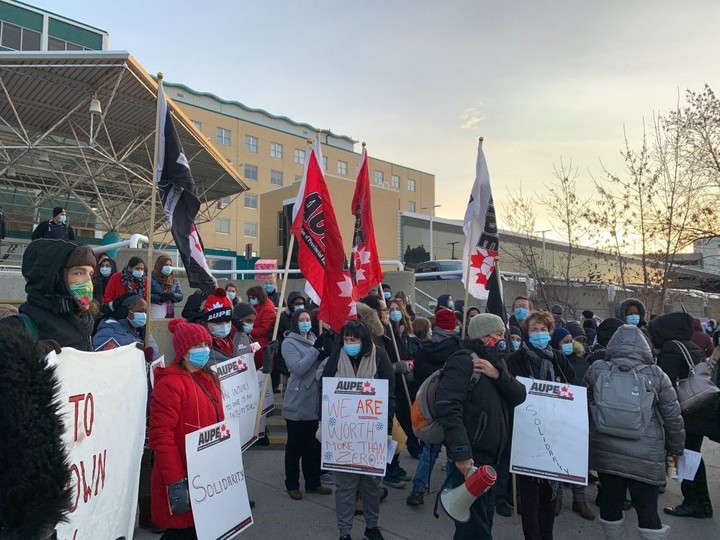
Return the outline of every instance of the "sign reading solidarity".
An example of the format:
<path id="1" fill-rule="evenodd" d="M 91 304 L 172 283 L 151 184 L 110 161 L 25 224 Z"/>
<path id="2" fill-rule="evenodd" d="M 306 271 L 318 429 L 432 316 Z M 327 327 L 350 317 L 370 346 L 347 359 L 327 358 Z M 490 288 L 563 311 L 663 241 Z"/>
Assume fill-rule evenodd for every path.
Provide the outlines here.
<path id="1" fill-rule="evenodd" d="M 132 538 L 135 522 L 141 456 L 144 442 L 147 398 L 146 366 L 143 353 L 132 344 L 102 352 L 83 352 L 64 347 L 59 355 L 53 352 L 47 358 L 48 364 L 56 366 L 57 377 L 60 382 L 59 401 L 62 405 L 61 413 L 66 422 L 64 440 L 69 454 L 71 491 L 71 505 L 68 521 L 57 525 L 58 539 L 63 540 L 92 540 L 102 538 Z"/>
<path id="2" fill-rule="evenodd" d="M 221 389 L 223 397 L 223 405 L 226 419 L 235 419 L 239 425 L 237 434 L 243 450 L 252 444 L 257 438 L 255 431 L 255 425 L 260 391 L 258 387 L 258 379 L 252 352 L 217 364 L 211 367 L 217 374 L 221 382 Z"/>
<path id="3" fill-rule="evenodd" d="M 387 463 L 388 427 L 388 380 L 380 379 L 323 378 L 321 464 L 322 469 L 343 472 L 348 472 L 378 476 L 384 476 Z"/>
<path id="4" fill-rule="evenodd" d="M 587 486 L 589 432 L 586 388 L 549 381 L 537 381 L 519 376 L 517 380 L 526 386 L 527 396 L 525 403 L 515 407 L 510 472 L 523 475 Z"/>
<path id="5" fill-rule="evenodd" d="M 236 537 L 244 530 L 253 524 L 246 483 L 237 421 L 232 418 L 186 435 L 186 450 L 190 498 L 198 539 L 229 540 Z"/>

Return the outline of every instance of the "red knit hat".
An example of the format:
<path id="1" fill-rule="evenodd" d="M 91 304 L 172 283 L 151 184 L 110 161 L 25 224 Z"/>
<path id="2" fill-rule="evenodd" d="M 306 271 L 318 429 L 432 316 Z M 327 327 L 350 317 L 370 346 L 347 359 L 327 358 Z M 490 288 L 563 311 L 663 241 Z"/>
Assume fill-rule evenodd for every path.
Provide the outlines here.
<path id="1" fill-rule="evenodd" d="M 186 322 L 183 318 L 175 318 L 170 321 L 168 325 L 168 329 L 173 335 L 173 346 L 175 351 L 175 355 L 174 363 L 179 363 L 185 355 L 189 349 L 205 343 L 209 345 L 212 343 L 212 338 L 206 328 L 198 324 Z"/>
<path id="2" fill-rule="evenodd" d="M 232 303 L 228 297 L 224 288 L 217 288 L 206 298 L 204 306 L 205 320 L 208 322 L 226 322 L 232 320 Z"/>
<path id="3" fill-rule="evenodd" d="M 440 308 L 435 314 L 435 325 L 436 327 L 447 331 L 451 331 L 455 330 L 457 323 L 457 318 L 453 310 L 446 308 Z"/>

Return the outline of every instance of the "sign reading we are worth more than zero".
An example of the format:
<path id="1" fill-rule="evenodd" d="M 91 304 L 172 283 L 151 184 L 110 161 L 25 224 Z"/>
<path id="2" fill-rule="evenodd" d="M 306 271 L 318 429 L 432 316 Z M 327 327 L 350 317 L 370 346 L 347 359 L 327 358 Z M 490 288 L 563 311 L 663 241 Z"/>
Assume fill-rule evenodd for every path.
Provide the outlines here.
<path id="1" fill-rule="evenodd" d="M 243 450 L 252 444 L 257 438 L 255 426 L 260 391 L 258 385 L 258 378 L 252 353 L 248 353 L 217 364 L 211 367 L 217 374 L 221 382 L 221 390 L 223 397 L 223 405 L 226 419 L 234 419 L 239 423 L 238 435 Z"/>
<path id="2" fill-rule="evenodd" d="M 384 476 L 387 463 L 388 427 L 388 380 L 380 379 L 323 378 L 321 464 L 322 469 L 343 472 L 348 472 L 378 476 Z"/>
<path id="3" fill-rule="evenodd" d="M 229 540 L 236 537 L 253 523 L 247 489 L 237 420 L 228 419 L 186 435 L 186 451 L 190 499 L 198 538 L 205 540 Z"/>
<path id="4" fill-rule="evenodd" d="M 517 377 L 518 381 L 525 385 L 527 392 L 527 397 L 524 403 L 515 408 L 510 469 L 512 473 L 587 486 L 589 431 L 588 423 L 587 392 L 585 387 L 547 381 L 535 381 L 529 378 Z"/>

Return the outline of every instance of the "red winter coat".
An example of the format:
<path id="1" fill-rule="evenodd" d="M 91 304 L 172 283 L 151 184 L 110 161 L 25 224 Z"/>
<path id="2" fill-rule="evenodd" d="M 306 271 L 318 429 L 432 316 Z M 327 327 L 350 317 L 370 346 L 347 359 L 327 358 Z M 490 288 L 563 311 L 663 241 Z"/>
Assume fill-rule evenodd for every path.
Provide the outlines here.
<path id="1" fill-rule="evenodd" d="M 703 353 L 703 358 L 707 358 L 712 355 L 714 348 L 712 338 L 703 330 L 701 321 L 697 318 L 693 318 L 693 331 L 691 340 Z"/>
<path id="2" fill-rule="evenodd" d="M 157 368 L 155 372 L 155 387 L 152 393 L 148 433 L 150 446 L 155 451 L 155 459 L 151 479 L 151 489 L 152 521 L 161 527 L 177 529 L 195 526 L 192 511 L 177 515 L 170 515 L 166 487 L 170 484 L 188 477 L 185 447 L 185 435 L 224 420 L 224 415 L 221 392 L 210 377 L 202 371 L 197 371 L 192 374 L 176 364 L 163 368 Z M 198 385 L 203 386 L 213 399 L 213 403 Z"/>
<path id="3" fill-rule="evenodd" d="M 108 304 L 124 294 L 131 292 L 135 292 L 135 289 L 127 291 L 122 282 L 122 272 L 118 271 L 110 276 L 105 289 L 103 297 L 103 304 Z M 144 286 L 144 290 L 147 291 L 147 277 L 143 278 Z M 135 287 L 134 283 L 131 284 Z"/>
<path id="4" fill-rule="evenodd" d="M 256 369 L 261 370 L 263 362 L 263 353 L 265 348 L 269 342 L 269 338 L 273 328 L 276 314 L 274 303 L 269 299 L 263 303 L 254 306 L 257 316 L 250 336 L 262 347 L 255 353 L 254 357 Z"/>

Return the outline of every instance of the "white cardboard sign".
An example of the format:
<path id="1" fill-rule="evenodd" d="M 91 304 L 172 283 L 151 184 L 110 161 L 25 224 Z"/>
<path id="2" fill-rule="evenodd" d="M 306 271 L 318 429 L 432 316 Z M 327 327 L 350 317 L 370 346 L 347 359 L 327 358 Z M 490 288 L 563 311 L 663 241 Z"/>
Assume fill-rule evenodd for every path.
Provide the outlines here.
<path id="1" fill-rule="evenodd" d="M 255 427 L 259 395 L 258 380 L 252 352 L 217 364 L 211 367 L 217 374 L 221 382 L 221 389 L 223 397 L 223 405 L 226 419 L 232 419 L 237 421 L 239 426 L 238 436 L 243 450 L 252 444 L 257 438 Z"/>

